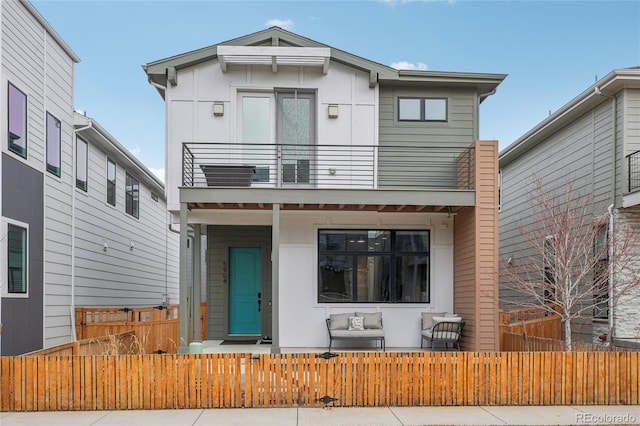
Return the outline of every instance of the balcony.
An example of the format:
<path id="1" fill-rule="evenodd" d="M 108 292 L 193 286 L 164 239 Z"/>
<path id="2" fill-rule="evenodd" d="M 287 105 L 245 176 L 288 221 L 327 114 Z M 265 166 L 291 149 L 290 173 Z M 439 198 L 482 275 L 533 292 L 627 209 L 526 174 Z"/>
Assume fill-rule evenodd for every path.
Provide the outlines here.
<path id="1" fill-rule="evenodd" d="M 182 159 L 182 186 L 187 187 L 204 187 L 221 188 L 228 187 L 338 189 L 365 190 L 473 190 L 472 171 L 473 147 L 460 148 L 431 146 L 423 147 L 395 145 L 388 147 L 365 145 L 310 145 L 211 143 L 183 142 Z"/>

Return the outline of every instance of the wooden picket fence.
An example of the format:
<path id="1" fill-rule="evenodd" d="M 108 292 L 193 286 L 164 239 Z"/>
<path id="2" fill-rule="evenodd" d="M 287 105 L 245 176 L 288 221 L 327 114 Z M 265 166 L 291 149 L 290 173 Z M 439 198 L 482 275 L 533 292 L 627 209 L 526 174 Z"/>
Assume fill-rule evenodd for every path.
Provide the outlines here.
<path id="1" fill-rule="evenodd" d="M 106 336 L 79 340 L 27 353 L 23 356 L 67 356 L 74 355 L 78 356 L 99 355 L 112 355 L 135 354 L 143 353 L 143 350 L 137 337 L 133 331 L 107 335 Z"/>
<path id="2" fill-rule="evenodd" d="M 545 338 L 516 333 L 504 332 L 503 337 L 502 351 L 553 351 L 557 352 L 565 350 L 565 344 L 563 340 Z M 599 345 L 585 342 L 573 341 L 572 344 L 573 351 L 605 352 L 628 351 L 629 349 L 620 347 Z"/>
<path id="3" fill-rule="evenodd" d="M 158 409 L 314 406 L 395 406 L 640 404 L 640 353 L 636 352 L 429 352 L 409 353 L 368 352 L 364 353 L 341 353 L 328 360 L 316 354 L 226 354 L 12 357 L 0 357 L 0 411 Z"/>
<path id="4" fill-rule="evenodd" d="M 76 307 L 76 335 L 78 340 L 99 338 L 129 331 L 134 333 L 142 349 L 142 353 L 176 353 L 179 345 L 179 304 L 164 306 L 127 308 L 104 307 Z M 200 308 L 201 337 L 204 341 L 206 334 L 206 305 L 203 301 Z"/>
<path id="5" fill-rule="evenodd" d="M 528 307 L 507 311 L 499 310 L 499 326 L 500 350 L 510 350 L 505 347 L 504 337 L 505 333 L 513 333 L 551 339 L 562 339 L 562 326 L 560 316 L 538 307 Z"/>

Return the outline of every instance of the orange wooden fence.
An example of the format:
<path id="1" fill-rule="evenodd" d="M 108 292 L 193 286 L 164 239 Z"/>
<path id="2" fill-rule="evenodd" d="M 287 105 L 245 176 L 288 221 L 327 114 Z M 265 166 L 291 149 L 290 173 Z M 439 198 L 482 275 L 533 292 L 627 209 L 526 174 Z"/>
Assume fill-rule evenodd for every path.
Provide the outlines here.
<path id="1" fill-rule="evenodd" d="M 82 356 L 93 355 L 111 355 L 138 354 L 142 353 L 143 349 L 140 345 L 139 341 L 133 332 L 131 331 L 105 336 L 80 340 L 24 354 L 24 356 L 61 356 L 78 355 Z"/>
<path id="2" fill-rule="evenodd" d="M 137 339 L 142 348 L 142 353 L 176 353 L 179 345 L 179 305 L 167 305 L 169 306 L 122 308 L 104 307 L 92 308 L 76 308 L 76 331 L 77 339 L 88 339 L 106 336 L 128 331 L 134 332 Z M 206 336 L 206 304 L 202 302 L 200 311 L 201 333 L 203 341 Z"/>
<path id="3" fill-rule="evenodd" d="M 562 330 L 560 316 L 552 313 L 544 309 L 534 307 L 530 308 L 523 308 L 507 311 L 499 310 L 499 326 L 500 346 L 501 350 L 506 350 L 503 345 L 503 336 L 505 332 L 524 334 L 528 336 L 534 336 L 553 339 L 562 339 Z"/>
<path id="4" fill-rule="evenodd" d="M 19 357 L 0 357 L 0 411 L 148 409 L 251 407 L 325 406 L 325 401 L 334 406 L 543 405 L 594 404 L 640 404 L 640 352 L 509 352 L 502 353 L 444 352 L 396 353 L 374 352 L 370 353 L 342 353 L 328 360 L 313 354 L 219 354 Z"/>
<path id="5" fill-rule="evenodd" d="M 505 332 L 503 335 L 503 351 L 565 351 L 565 344 L 563 340 L 555 339 L 551 339 L 533 336 L 529 336 L 522 334 Z M 630 349 L 600 345 L 577 341 L 572 341 L 572 347 L 574 351 L 598 351 L 602 352 L 621 351 L 626 351 Z"/>

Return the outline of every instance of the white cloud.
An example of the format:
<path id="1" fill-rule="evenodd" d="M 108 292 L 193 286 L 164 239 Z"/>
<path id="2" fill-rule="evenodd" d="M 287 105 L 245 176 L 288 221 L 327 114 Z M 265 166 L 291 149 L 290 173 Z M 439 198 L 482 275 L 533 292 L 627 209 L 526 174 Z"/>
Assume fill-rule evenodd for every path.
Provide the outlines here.
<path id="1" fill-rule="evenodd" d="M 129 152 L 133 155 L 137 157 L 140 154 L 141 150 L 140 146 L 139 145 L 135 145 L 133 148 L 129 149 Z"/>
<path id="2" fill-rule="evenodd" d="M 391 64 L 391 67 L 401 70 L 427 70 L 428 68 L 426 64 L 421 62 L 416 63 L 412 63 L 405 61 L 399 61 L 401 62 L 396 62 Z"/>
<path id="3" fill-rule="evenodd" d="M 149 168 L 150 171 L 164 183 L 165 183 L 165 169 L 163 168 L 157 169 L 153 168 Z"/>
<path id="4" fill-rule="evenodd" d="M 291 29 L 294 25 L 293 21 L 289 19 L 285 20 L 277 19 L 271 19 L 265 23 L 265 26 L 269 27 L 276 26 L 280 27 L 284 29 Z"/>

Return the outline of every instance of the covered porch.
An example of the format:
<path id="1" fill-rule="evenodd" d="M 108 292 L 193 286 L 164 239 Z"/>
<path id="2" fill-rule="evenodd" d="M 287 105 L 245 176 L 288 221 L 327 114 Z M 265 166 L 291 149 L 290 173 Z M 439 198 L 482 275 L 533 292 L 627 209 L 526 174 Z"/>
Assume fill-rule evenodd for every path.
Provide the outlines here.
<path id="1" fill-rule="evenodd" d="M 187 264 L 188 227 L 194 230 L 192 253 L 201 253 L 200 237 L 213 227 L 228 226 L 259 226 L 269 232 L 269 245 L 264 251 L 268 258 L 269 294 L 261 294 L 262 302 L 269 305 L 269 336 L 262 334 L 257 337 L 269 337 L 272 344 L 249 349 L 277 353 L 297 349 L 308 351 L 314 347 L 324 351 L 325 341 L 304 339 L 311 334 L 325 334 L 324 319 L 328 313 L 354 309 L 360 305 L 320 304 L 316 299 L 311 302 L 309 292 L 315 291 L 315 284 L 292 286 L 300 271 L 297 267 L 304 263 L 304 282 L 317 279 L 317 271 L 310 270 L 317 266 L 317 229 L 324 227 L 362 229 L 373 228 L 427 228 L 451 239 L 449 250 L 452 262 L 449 280 L 452 284 L 449 306 L 451 310 L 463 316 L 467 324 L 462 343 L 463 350 L 496 350 L 498 345 L 496 288 L 497 284 L 497 175 L 494 162 L 488 167 L 483 165 L 496 157 L 497 144 L 493 142 L 476 142 L 471 162 L 471 187 L 463 189 L 363 189 L 284 187 L 279 188 L 187 186 L 180 188 L 180 308 L 200 304 L 201 256 L 192 256 L 192 265 Z M 362 309 L 384 312 L 385 328 L 394 336 L 411 333 L 403 322 L 416 320 L 409 328 L 416 330 L 420 311 L 433 308 L 430 304 L 374 304 L 366 304 Z M 186 315 L 180 317 L 180 353 L 188 353 L 190 344 L 200 336 L 199 322 Z M 407 344 L 414 337 L 406 337 L 388 349 L 419 347 L 419 341 Z M 226 351 L 237 347 L 205 343 L 203 349 Z M 189 269 L 193 271 L 193 288 L 187 286 Z M 439 285 L 437 273 L 433 278 L 435 286 Z M 302 338 L 298 344 L 296 334 Z"/>

